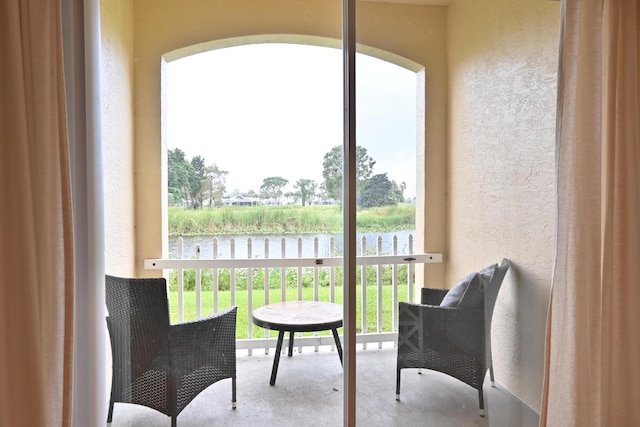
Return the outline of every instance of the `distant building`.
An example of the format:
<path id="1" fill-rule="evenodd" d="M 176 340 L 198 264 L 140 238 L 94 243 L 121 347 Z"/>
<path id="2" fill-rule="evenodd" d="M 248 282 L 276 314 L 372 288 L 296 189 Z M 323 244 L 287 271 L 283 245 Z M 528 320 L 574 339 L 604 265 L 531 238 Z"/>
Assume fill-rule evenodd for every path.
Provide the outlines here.
<path id="1" fill-rule="evenodd" d="M 338 204 L 336 200 L 332 199 L 316 199 L 318 200 L 314 200 L 309 203 L 311 205 L 334 205 Z"/>
<path id="2" fill-rule="evenodd" d="M 223 200 L 223 206 L 258 206 L 258 199 L 254 198 L 249 198 L 240 196 L 236 196 Z"/>

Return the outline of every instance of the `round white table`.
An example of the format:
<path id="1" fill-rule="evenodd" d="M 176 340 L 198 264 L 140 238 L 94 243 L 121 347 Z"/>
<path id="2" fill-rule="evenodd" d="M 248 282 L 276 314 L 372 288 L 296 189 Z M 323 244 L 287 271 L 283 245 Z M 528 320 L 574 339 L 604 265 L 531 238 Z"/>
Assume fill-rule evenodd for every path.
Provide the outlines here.
<path id="1" fill-rule="evenodd" d="M 287 301 L 267 305 L 257 308 L 253 313 L 253 324 L 271 330 L 279 331 L 271 377 L 270 386 L 275 384 L 281 351 L 285 332 L 290 332 L 288 356 L 292 357 L 294 332 L 312 332 L 328 330 L 332 331 L 338 353 L 342 364 L 342 348 L 337 329 L 343 325 L 343 309 L 342 305 L 327 302 L 309 301 Z"/>

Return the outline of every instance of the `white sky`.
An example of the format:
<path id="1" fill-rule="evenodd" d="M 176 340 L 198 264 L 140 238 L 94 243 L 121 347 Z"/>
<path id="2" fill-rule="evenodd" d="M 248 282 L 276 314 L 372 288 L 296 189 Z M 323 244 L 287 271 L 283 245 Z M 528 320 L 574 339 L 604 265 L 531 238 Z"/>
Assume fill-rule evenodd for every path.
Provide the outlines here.
<path id="1" fill-rule="evenodd" d="M 300 178 L 322 182 L 322 164 L 325 153 L 343 141 L 342 95 L 342 53 L 339 49 L 295 44 L 257 44 L 220 49 L 184 58 L 167 64 L 167 133 L 169 149 L 181 148 L 189 159 L 200 154 L 208 165 L 214 163 L 227 172 L 227 191 L 252 189 L 258 193 L 264 177 L 281 176 L 289 180 L 289 189 Z M 372 174 L 387 173 L 388 179 L 407 183 L 406 196 L 415 196 L 416 84 L 415 73 L 379 59 L 358 54 L 356 62 L 356 133 L 357 145 L 363 146 L 376 163 Z"/>

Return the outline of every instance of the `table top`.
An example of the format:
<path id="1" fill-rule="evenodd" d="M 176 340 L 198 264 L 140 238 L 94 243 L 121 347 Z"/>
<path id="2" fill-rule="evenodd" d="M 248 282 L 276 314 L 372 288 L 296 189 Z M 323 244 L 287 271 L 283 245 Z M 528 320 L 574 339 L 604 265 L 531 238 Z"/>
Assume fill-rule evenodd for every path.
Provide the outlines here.
<path id="1" fill-rule="evenodd" d="M 270 304 L 257 308 L 253 313 L 253 323 L 261 327 L 272 330 L 284 331 L 303 332 L 319 331 L 338 328 L 342 326 L 343 314 L 343 309 L 342 305 L 328 302 L 308 301 L 288 301 Z"/>

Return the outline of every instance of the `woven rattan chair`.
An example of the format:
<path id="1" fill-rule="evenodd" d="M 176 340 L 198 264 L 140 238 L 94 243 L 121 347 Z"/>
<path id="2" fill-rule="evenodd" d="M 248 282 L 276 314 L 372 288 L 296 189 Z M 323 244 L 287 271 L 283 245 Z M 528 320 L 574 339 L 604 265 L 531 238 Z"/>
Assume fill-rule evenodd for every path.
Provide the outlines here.
<path id="1" fill-rule="evenodd" d="M 122 278 L 106 275 L 106 302 L 108 313 L 107 324 L 111 342 L 113 363 L 112 387 L 108 412 L 107 423 L 111 422 L 115 403 L 119 402 L 143 405 L 161 412 L 171 417 L 171 426 L 175 427 L 178 415 L 197 395 L 213 383 L 228 378 L 232 379 L 232 409 L 236 406 L 236 306 L 214 315 L 192 322 L 170 325 L 166 282 L 165 278 L 138 279 Z"/>
<path id="2" fill-rule="evenodd" d="M 480 292 L 476 299 L 479 304 L 477 308 L 451 307 L 440 306 L 449 290 L 422 288 L 421 304 L 399 303 L 399 322 L 396 387 L 396 400 L 399 400 L 401 371 L 405 368 L 421 368 L 438 371 L 459 379 L 477 390 L 479 397 L 480 416 L 484 416 L 483 382 L 488 368 L 493 386 L 494 380 L 491 352 L 491 320 L 498 293 L 509 266 L 509 260 L 504 258 L 500 266 L 496 264 L 481 271 L 474 280 L 478 280 Z"/>

